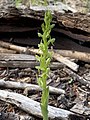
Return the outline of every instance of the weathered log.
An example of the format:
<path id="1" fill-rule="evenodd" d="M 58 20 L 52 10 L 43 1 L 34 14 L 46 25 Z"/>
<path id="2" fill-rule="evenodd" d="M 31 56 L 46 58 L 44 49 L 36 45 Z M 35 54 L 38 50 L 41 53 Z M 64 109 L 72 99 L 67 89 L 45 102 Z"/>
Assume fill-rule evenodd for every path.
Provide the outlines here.
<path id="1" fill-rule="evenodd" d="M 25 8 L 22 6 L 19 8 L 17 9 L 14 4 L 14 6 L 10 5 L 6 5 L 1 8 L 0 15 L 0 22 L 1 20 L 0 27 L 0 32 L 11 32 L 9 33 L 17 32 L 21 33 L 19 32 L 31 31 L 40 29 L 41 24 L 44 17 L 44 12 L 46 12 L 42 9 L 45 7 L 40 7 L 38 6 L 29 8 Z M 61 33 L 65 33 L 63 34 L 67 35 L 72 38 L 82 41 L 90 41 L 90 15 L 83 14 L 79 13 L 67 13 L 62 14 L 62 12 L 60 14 L 59 10 L 61 9 L 61 11 L 65 12 L 65 11 L 69 11 L 71 10 L 64 7 L 59 7 L 59 5 L 55 6 L 51 6 L 51 10 L 54 9 L 54 11 L 56 10 L 58 12 L 54 12 L 53 16 L 53 22 L 59 25 L 55 27 L 57 29 L 58 27 L 58 30 L 61 29 Z M 3 18 L 4 20 L 1 19 Z M 35 23 L 37 24 L 34 24 Z"/>
<path id="2" fill-rule="evenodd" d="M 4 101 L 15 105 L 26 112 L 33 115 L 38 117 L 41 118 L 42 116 L 40 107 L 40 103 L 37 102 L 27 97 L 17 93 L 9 92 L 4 90 L 0 90 L 0 99 Z M 51 119 L 57 120 L 55 119 L 62 120 L 76 120 L 76 118 L 79 120 L 85 120 L 85 118 L 74 114 L 73 112 L 69 112 L 69 111 L 54 107 L 50 106 L 48 106 L 49 116 L 50 120 Z"/>
<path id="3" fill-rule="evenodd" d="M 29 68 L 27 67 L 32 68 L 36 68 L 34 67 L 39 65 L 39 63 L 35 61 L 30 61 L 24 60 L 20 61 L 22 60 L 18 61 L 20 60 L 12 61 L 8 59 L 6 61 L 2 60 L 4 61 L 0 60 L 0 67 L 6 67 L 15 68 L 13 67 L 17 68 L 15 67 L 22 68 Z M 65 66 L 61 63 L 57 62 L 51 62 L 50 68 L 53 69 L 57 69 L 62 68 Z M 8 60 L 9 60 L 9 61 L 8 62 Z"/>
<path id="4" fill-rule="evenodd" d="M 41 52 L 39 50 L 35 49 L 27 49 L 26 47 L 22 47 L 14 45 L 11 44 L 6 42 L 0 41 L 0 46 L 3 47 L 10 49 L 15 50 L 20 53 L 23 52 L 29 52 L 27 53 L 31 52 L 35 54 L 41 54 Z M 71 68 L 72 70 L 77 71 L 79 66 L 75 63 L 73 62 L 72 62 L 66 58 L 65 58 L 59 54 L 53 52 L 52 57 L 62 63 Z"/>
<path id="5" fill-rule="evenodd" d="M 29 68 L 27 67 L 32 68 L 36 68 L 34 67 L 39 65 L 39 64 L 36 60 L 35 56 L 31 55 L 23 54 L 13 54 L 9 53 L 11 54 L 5 53 L 1 53 L 0 56 L 0 67 L 8 67 L 12 68 L 16 67 L 23 68 Z M 59 62 L 55 62 L 51 61 L 50 68 L 52 69 L 63 68 L 64 66 L 65 65 Z M 5 52 L 7 50 L 6 48 Z"/>
<path id="6" fill-rule="evenodd" d="M 25 92 L 27 95 L 28 91 L 33 91 L 34 90 L 34 91 L 42 91 L 42 89 L 38 85 L 31 84 L 30 83 L 28 84 L 28 83 L 24 83 L 24 82 L 12 82 L 12 81 L 6 81 L 2 79 L 0 80 L 0 86 L 5 88 L 12 88 L 12 89 L 25 89 L 25 91 L 27 91 Z M 65 91 L 63 89 L 59 89 L 54 87 L 55 87 L 49 86 L 50 93 L 53 93 L 53 94 L 65 94 Z M 27 93 L 26 92 L 27 92 Z"/>
<path id="7" fill-rule="evenodd" d="M 88 32 L 90 36 L 90 15 L 88 14 L 77 13 L 73 14 L 66 14 L 68 13 L 64 14 L 55 12 L 55 16 L 57 17 L 57 20 L 59 23 L 60 26 L 62 22 L 62 25 L 68 28 L 74 29 L 72 28 L 76 29 L 87 32 L 87 34 Z M 79 32 L 77 31 L 76 31 L 77 33 Z"/>

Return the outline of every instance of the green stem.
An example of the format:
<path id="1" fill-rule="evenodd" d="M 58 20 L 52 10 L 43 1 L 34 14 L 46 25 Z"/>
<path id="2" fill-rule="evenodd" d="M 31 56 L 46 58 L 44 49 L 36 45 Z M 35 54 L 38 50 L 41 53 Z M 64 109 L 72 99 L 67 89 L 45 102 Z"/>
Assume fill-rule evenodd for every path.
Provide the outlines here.
<path id="1" fill-rule="evenodd" d="M 43 72 L 42 73 L 40 78 L 38 78 L 38 83 L 42 89 L 41 105 L 41 109 L 43 118 L 43 120 L 48 120 L 48 108 L 49 92 L 49 88 L 46 83 L 46 81 L 48 77 L 50 68 L 49 67 L 51 59 L 50 53 L 48 49 L 50 43 L 53 44 L 54 40 L 55 39 L 51 39 L 50 33 L 52 28 L 52 24 L 51 26 L 50 24 L 52 20 L 52 16 L 50 11 L 46 11 L 44 19 L 44 23 L 42 24 L 42 28 L 43 34 L 40 33 L 38 34 L 40 38 L 41 36 L 42 40 L 39 45 L 39 50 L 43 53 L 39 56 L 37 56 L 37 60 L 40 62 L 40 66 L 38 67 L 37 67 L 39 71 Z"/>

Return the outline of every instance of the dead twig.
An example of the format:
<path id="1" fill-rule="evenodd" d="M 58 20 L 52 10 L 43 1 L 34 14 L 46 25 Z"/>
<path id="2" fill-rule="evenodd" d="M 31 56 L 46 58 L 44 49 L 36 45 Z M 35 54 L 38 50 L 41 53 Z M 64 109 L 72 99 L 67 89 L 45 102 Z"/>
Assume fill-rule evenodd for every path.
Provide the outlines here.
<path id="1" fill-rule="evenodd" d="M 29 83 L 19 82 L 6 81 L 2 79 L 0 81 L 0 86 L 3 87 L 7 88 L 20 89 L 26 89 L 26 92 L 35 90 L 36 91 L 42 91 L 42 90 L 38 85 L 30 84 L 31 83 L 27 84 Z M 65 94 L 65 91 L 63 89 L 59 89 L 51 86 L 49 86 L 50 93 L 57 94 Z"/>

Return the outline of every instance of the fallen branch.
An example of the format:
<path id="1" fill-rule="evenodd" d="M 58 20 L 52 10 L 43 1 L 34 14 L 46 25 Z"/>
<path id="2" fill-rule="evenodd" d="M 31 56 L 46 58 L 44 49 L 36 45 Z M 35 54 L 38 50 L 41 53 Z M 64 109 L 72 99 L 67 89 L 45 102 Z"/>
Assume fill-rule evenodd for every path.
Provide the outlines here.
<path id="1" fill-rule="evenodd" d="M 57 53 L 53 52 L 53 55 L 52 55 L 54 59 L 64 64 L 70 68 L 75 71 L 78 71 L 78 67 L 80 67 L 75 63 L 69 60 L 61 55 Z"/>
<path id="2" fill-rule="evenodd" d="M 62 69 L 69 75 L 75 79 L 82 84 L 88 87 L 89 89 L 90 87 L 90 82 L 77 74 L 69 69 L 67 68 Z"/>
<path id="3" fill-rule="evenodd" d="M 82 52 L 75 51 L 67 50 L 55 50 L 55 52 L 57 52 L 59 54 L 63 55 L 64 57 L 68 57 L 76 59 L 87 62 L 90 62 L 90 53 Z"/>
<path id="4" fill-rule="evenodd" d="M 36 116 L 40 118 L 42 118 L 41 110 L 40 107 L 40 103 L 33 100 L 27 97 L 17 93 L 9 92 L 4 90 L 0 90 L 0 99 L 4 101 L 15 105 L 26 112 L 32 115 Z M 69 111 L 54 107 L 50 106 L 48 106 L 49 116 L 50 119 L 54 119 L 57 120 L 55 119 L 62 120 L 76 120 L 77 117 L 78 119 L 79 120 L 85 120 L 84 118 L 76 115 L 72 112 L 69 112 Z"/>
<path id="5" fill-rule="evenodd" d="M 22 52 L 26 53 L 30 53 L 31 52 L 35 54 L 41 54 L 41 52 L 37 49 L 27 49 L 26 47 L 22 47 L 14 45 L 11 44 L 6 42 L 0 41 L 0 46 L 3 47 L 10 49 L 15 50 L 20 53 Z M 75 71 L 77 71 L 79 66 L 75 63 L 70 61 L 70 60 L 67 59 L 60 55 L 61 54 L 55 53 L 53 51 L 53 53 L 52 57 L 58 61 L 61 62 L 70 68 Z"/>
<path id="6" fill-rule="evenodd" d="M 5 81 L 2 79 L 0 81 L 0 87 L 10 88 L 17 89 L 25 89 L 26 93 L 25 91 L 26 95 L 28 91 L 33 91 L 33 90 L 37 91 L 41 91 L 42 90 L 38 85 L 30 84 L 31 83 L 27 84 L 29 83 L 19 82 Z M 49 86 L 50 93 L 57 94 L 65 94 L 65 91 L 63 89 L 59 89 L 51 86 Z"/>

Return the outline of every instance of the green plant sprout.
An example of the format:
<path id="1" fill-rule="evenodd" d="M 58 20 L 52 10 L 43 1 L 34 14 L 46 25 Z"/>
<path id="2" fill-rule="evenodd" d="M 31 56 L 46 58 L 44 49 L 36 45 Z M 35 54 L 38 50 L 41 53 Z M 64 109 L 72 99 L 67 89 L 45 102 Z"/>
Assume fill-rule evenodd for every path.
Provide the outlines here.
<path id="1" fill-rule="evenodd" d="M 52 16 L 51 11 L 47 10 L 45 13 L 44 19 L 44 23 L 41 25 L 42 29 L 42 33 L 43 31 L 42 35 L 41 33 L 38 33 L 38 36 L 42 38 L 40 44 L 38 44 L 39 50 L 42 54 L 38 56 L 39 55 L 36 55 L 36 59 L 39 61 L 40 65 L 41 66 L 36 66 L 36 67 L 41 74 L 39 78 L 37 78 L 39 86 L 42 88 L 42 92 L 41 103 L 41 109 L 43 117 L 43 120 L 48 120 L 48 108 L 49 92 L 49 87 L 47 85 L 46 81 L 48 77 L 50 69 L 50 63 L 52 54 L 51 51 L 50 53 L 48 49 L 50 44 L 52 44 L 52 46 L 55 40 L 54 38 L 51 38 L 51 34 L 50 36 L 51 31 L 54 26 L 54 24 L 51 24 L 52 20 Z"/>

